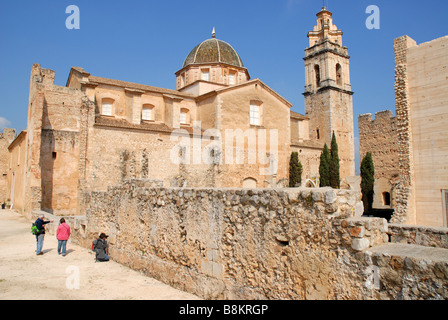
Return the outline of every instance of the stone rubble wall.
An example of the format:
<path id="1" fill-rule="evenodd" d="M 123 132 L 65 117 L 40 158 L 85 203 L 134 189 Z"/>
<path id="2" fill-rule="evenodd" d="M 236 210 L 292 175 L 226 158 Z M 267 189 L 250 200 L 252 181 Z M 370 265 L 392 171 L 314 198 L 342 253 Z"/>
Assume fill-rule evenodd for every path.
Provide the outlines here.
<path id="1" fill-rule="evenodd" d="M 427 277 L 425 269 L 417 275 L 404 264 L 395 264 L 388 253 L 371 253 L 375 247 L 388 245 L 388 225 L 385 219 L 360 217 L 363 211 L 359 193 L 347 190 L 297 188 L 291 189 L 223 189 L 201 188 L 162 188 L 160 182 L 141 179 L 125 181 L 122 185 L 109 188 L 107 192 L 92 192 L 86 198 L 87 217 L 75 220 L 74 240 L 88 248 L 101 231 L 109 234 L 110 252 L 114 260 L 170 285 L 208 299 L 386 299 L 423 297 L 428 298 L 448 298 L 448 263 L 437 265 L 429 260 L 425 262 L 427 266 L 438 269 L 438 276 L 430 276 L 429 288 L 438 288 L 439 292 L 427 290 L 423 293 L 409 285 L 404 287 L 397 275 L 412 276 L 418 279 Z M 374 288 L 375 272 L 379 275 L 379 289 Z M 414 263 L 419 264 L 418 259 L 412 258 Z"/>
<path id="2" fill-rule="evenodd" d="M 391 242 L 396 243 L 401 243 L 414 244 L 423 246 L 432 247 L 443 248 L 448 249 L 448 228 L 440 227 L 417 226 L 413 225 L 389 224 L 389 233 L 391 237 Z"/>
<path id="3" fill-rule="evenodd" d="M 416 45 L 415 41 L 406 36 L 398 38 L 394 40 L 395 63 L 395 89 L 396 111 L 396 117 L 398 140 L 398 155 L 400 183 L 396 187 L 396 209 L 391 221 L 394 223 L 412 223 L 415 219 L 414 205 L 413 202 L 412 186 L 414 182 L 413 175 L 412 141 L 410 113 L 411 113 L 409 97 L 408 72 L 407 63 L 407 52 L 408 48 Z"/>

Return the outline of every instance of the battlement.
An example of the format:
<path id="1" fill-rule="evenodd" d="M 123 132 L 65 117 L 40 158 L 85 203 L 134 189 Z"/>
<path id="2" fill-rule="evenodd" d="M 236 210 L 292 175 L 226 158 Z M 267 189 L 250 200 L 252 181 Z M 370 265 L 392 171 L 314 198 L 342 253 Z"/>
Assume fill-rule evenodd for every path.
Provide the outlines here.
<path id="1" fill-rule="evenodd" d="M 363 114 L 358 116 L 358 122 L 361 123 L 361 122 L 365 124 L 372 123 L 376 121 L 378 122 L 389 121 L 395 119 L 391 110 L 385 110 L 383 111 L 377 112 L 376 111 L 375 116 L 373 119 L 373 115 L 370 113 Z"/>

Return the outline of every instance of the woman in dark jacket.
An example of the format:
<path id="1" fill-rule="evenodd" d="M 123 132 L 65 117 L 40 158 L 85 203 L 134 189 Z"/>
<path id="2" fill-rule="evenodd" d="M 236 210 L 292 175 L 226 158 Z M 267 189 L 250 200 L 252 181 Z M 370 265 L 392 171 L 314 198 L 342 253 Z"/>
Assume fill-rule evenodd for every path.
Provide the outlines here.
<path id="1" fill-rule="evenodd" d="M 107 238 L 108 236 L 103 233 L 101 233 L 98 239 L 93 242 L 93 246 L 92 248 L 96 255 L 96 261 L 109 261 L 109 257 Z"/>

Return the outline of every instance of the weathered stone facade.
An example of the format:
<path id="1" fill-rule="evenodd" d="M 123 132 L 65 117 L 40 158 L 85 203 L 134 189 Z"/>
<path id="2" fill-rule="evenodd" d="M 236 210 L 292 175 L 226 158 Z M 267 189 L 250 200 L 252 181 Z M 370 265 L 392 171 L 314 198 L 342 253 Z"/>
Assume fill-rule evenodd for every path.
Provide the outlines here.
<path id="1" fill-rule="evenodd" d="M 290 103 L 259 79 L 251 79 L 236 51 L 228 44 L 213 37 L 193 49 L 176 75 L 177 90 L 173 90 L 94 76 L 79 67 L 72 67 L 65 88 L 54 84 L 55 73 L 36 64 L 32 66 L 30 86 L 28 123 L 23 146 L 26 150 L 25 165 L 9 170 L 11 188 L 13 174 L 20 174 L 23 178 L 22 196 L 14 199 L 16 207 L 26 212 L 39 209 L 59 215 L 84 215 L 85 194 L 92 191 L 104 191 L 110 186 L 120 184 L 124 179 L 141 178 L 159 179 L 168 187 L 215 187 L 276 188 L 288 185 L 290 155 L 296 150 L 304 167 L 303 179 L 304 185 L 313 186 L 318 185 L 320 153 L 325 142 L 329 143 L 333 131 L 337 134 L 341 161 L 341 180 L 355 173 L 351 155 L 354 149 L 353 132 L 353 119 L 348 64 L 348 56 L 319 51 L 314 53 L 316 46 L 307 49 L 311 55 L 324 56 L 327 62 L 343 68 L 327 73 L 329 86 L 305 96 L 308 117 L 292 112 Z M 319 44 L 325 47 L 329 45 L 340 53 L 347 51 L 338 35 L 334 42 Z M 322 122 L 322 139 L 313 136 L 316 121 Z M 21 148 L 23 143 L 14 143 L 10 153 L 20 153 L 14 148 Z M 332 15 L 328 11 L 322 10 L 318 15 Z M 342 33 L 332 24 L 331 32 Z M 310 101 L 313 97 L 330 101 Z"/>
<path id="2" fill-rule="evenodd" d="M 310 118 L 309 127 L 310 137 L 330 147 L 333 133 L 335 134 L 338 143 L 340 163 L 340 173 L 342 178 L 350 177 L 355 175 L 354 127 L 351 118 L 353 118 L 353 94 L 351 90 L 349 58 L 347 47 L 342 46 L 342 31 L 333 24 L 332 13 L 323 8 L 318 14 L 317 25 L 308 34 L 309 46 L 305 51 L 305 90 L 304 94 L 305 100 L 305 115 Z"/>
<path id="3" fill-rule="evenodd" d="M 8 147 L 13 140 L 15 139 L 16 135 L 16 131 L 13 129 L 5 128 L 1 134 L 0 132 L 0 205 L 6 203 L 8 199 L 10 203 L 10 190 L 8 189 L 7 176 L 9 169 L 11 165 L 11 159 L 10 159 Z"/>
<path id="4" fill-rule="evenodd" d="M 360 115 L 358 119 L 360 142 L 360 155 L 362 160 L 367 152 L 371 152 L 375 170 L 375 183 L 374 190 L 375 194 L 374 198 L 373 207 L 378 209 L 391 208 L 395 208 L 396 198 L 395 189 L 399 181 L 398 158 L 398 145 L 397 122 L 396 117 L 393 117 L 392 111 L 383 111 L 375 114 L 375 120 L 372 119 L 372 114 L 368 114 Z M 385 202 L 388 193 L 390 202 Z"/>
<path id="5" fill-rule="evenodd" d="M 69 222 L 74 226 L 74 240 L 87 247 L 100 231 L 109 234 L 110 250 L 113 259 L 173 286 L 208 299 L 448 299 L 448 250 L 407 244 L 388 243 L 389 229 L 386 220 L 378 218 L 361 218 L 362 210 L 359 193 L 345 190 L 297 188 L 293 189 L 253 189 L 163 188 L 160 181 L 139 179 L 125 181 L 122 185 L 110 188 L 104 192 L 92 192 L 87 197 L 87 216 L 75 218 Z"/>

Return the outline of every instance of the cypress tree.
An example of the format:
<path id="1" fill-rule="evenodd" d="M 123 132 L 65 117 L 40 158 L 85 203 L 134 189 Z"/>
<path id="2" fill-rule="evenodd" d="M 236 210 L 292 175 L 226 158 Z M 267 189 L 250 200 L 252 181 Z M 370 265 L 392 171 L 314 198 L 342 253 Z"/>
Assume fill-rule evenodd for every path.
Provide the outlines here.
<path id="1" fill-rule="evenodd" d="M 330 186 L 330 160 L 331 160 L 330 156 L 330 152 L 326 143 L 320 157 L 319 175 L 320 173 L 320 187 L 325 187 Z"/>
<path id="2" fill-rule="evenodd" d="M 374 176 L 375 174 L 374 169 L 374 165 L 371 153 L 368 152 L 363 159 L 361 163 L 361 182 L 362 200 L 364 204 L 364 211 L 367 212 L 371 210 L 373 202 L 374 194 Z"/>
<path id="3" fill-rule="evenodd" d="M 330 169 L 330 185 L 332 188 L 339 189 L 340 187 L 340 166 L 338 152 L 338 146 L 334 132 L 333 133 L 331 144 L 331 149 L 330 156 L 331 154 Z"/>
<path id="4" fill-rule="evenodd" d="M 289 187 L 293 187 L 300 186 L 301 184 L 303 169 L 302 165 L 298 157 L 298 152 L 292 152 L 290 162 L 290 172 Z"/>

